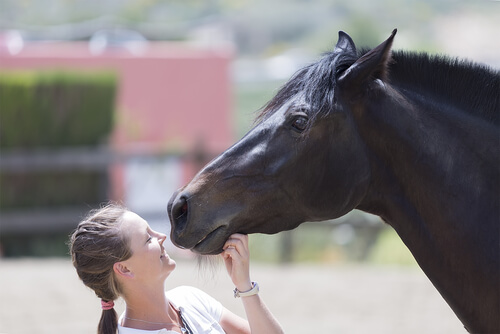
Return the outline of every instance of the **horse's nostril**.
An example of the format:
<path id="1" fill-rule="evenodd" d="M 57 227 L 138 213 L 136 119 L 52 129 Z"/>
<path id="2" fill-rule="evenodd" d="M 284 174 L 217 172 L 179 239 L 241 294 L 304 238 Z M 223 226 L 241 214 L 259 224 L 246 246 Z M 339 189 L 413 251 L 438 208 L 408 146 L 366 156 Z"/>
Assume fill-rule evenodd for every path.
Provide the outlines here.
<path id="1" fill-rule="evenodd" d="M 182 196 L 175 200 L 172 207 L 171 215 L 174 225 L 176 233 L 180 233 L 184 230 L 187 220 L 188 208 L 188 204 L 187 200 L 185 196 Z"/>
<path id="2" fill-rule="evenodd" d="M 185 202 L 180 211 L 180 214 L 183 215 L 187 213 L 188 206 L 187 202 Z"/>

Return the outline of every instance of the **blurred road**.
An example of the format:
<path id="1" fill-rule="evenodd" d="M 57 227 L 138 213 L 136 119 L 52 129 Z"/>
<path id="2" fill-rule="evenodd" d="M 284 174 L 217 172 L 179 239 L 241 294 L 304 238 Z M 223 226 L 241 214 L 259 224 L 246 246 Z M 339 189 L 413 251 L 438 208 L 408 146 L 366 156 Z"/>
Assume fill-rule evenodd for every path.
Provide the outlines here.
<path id="1" fill-rule="evenodd" d="M 261 296 L 289 334 L 318 333 L 422 334 L 455 334 L 466 333 L 459 321 L 419 268 L 407 267 L 380 267 L 353 265 L 318 265 L 298 264 L 287 266 L 253 263 L 251 267 L 252 279 L 258 281 L 261 288 Z M 100 316 L 100 303 L 91 290 L 83 286 L 68 259 L 35 259 L 9 260 L 1 259 L 0 264 L 0 333 L 16 334 L 21 333 L 94 333 Z M 241 301 L 232 298 L 232 285 L 221 263 L 199 267 L 195 260 L 180 260 L 176 269 L 167 280 L 167 289 L 180 285 L 191 285 L 200 288 L 219 300 L 228 308 L 240 315 L 244 315 Z M 123 312 L 124 306 L 121 300 L 116 307 L 119 313 Z"/>

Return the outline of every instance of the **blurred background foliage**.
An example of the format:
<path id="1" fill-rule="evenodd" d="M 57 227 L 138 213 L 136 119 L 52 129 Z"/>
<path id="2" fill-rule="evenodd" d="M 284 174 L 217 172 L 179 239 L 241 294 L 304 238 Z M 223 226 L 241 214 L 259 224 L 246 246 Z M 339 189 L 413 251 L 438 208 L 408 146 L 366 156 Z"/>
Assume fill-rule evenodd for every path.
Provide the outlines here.
<path id="1" fill-rule="evenodd" d="M 56 70 L 46 71 L 4 71 L 0 73 L 0 99 L 1 103 L 0 124 L 0 149 L 17 150 L 27 150 L 81 146 L 97 146 L 106 141 L 112 130 L 114 113 L 114 104 L 117 82 L 115 74 L 104 72 L 76 72 Z M 54 207 L 82 203 L 98 203 L 105 200 L 100 184 L 103 178 L 102 172 L 90 171 L 61 171 L 47 170 L 22 173 L 15 171 L 0 171 L 1 194 L 0 199 L 0 209 L 4 211 L 14 209 L 40 207 Z"/>
<path id="2" fill-rule="evenodd" d="M 0 98 L 2 110 L 0 114 L 0 149 L 25 149 L 76 146 L 90 146 L 97 145 L 105 141 L 112 130 L 117 79 L 113 73 L 101 72 L 75 72 L 58 70 L 52 71 L 4 71 L 0 73 Z"/>
<path id="3" fill-rule="evenodd" d="M 6 151 L 12 156 L 19 152 L 28 155 L 60 148 L 68 149 L 76 147 L 97 147 L 107 142 L 113 127 L 115 97 L 118 83 L 115 74 L 107 71 L 85 72 L 54 70 L 26 71 L 0 71 L 0 148 L 4 157 Z M 25 210 L 46 210 L 86 205 L 96 206 L 107 200 L 107 190 L 102 188 L 107 184 L 107 170 L 65 169 L 31 169 L 28 162 L 19 161 L 20 165 L 0 170 L 0 209 L 3 214 Z M 36 256 L 63 255 L 68 252 L 63 241 L 68 238 L 60 232 L 46 233 L 9 233 L 0 223 L 0 243 L 6 256 L 16 256 L 27 255 Z M 22 154 L 18 157 L 22 160 Z"/>
<path id="4" fill-rule="evenodd" d="M 278 0 L 274 1 L 256 0 L 193 0 L 189 1 L 141 0 L 126 1 L 118 0 L 87 1 L 82 0 L 0 0 L 0 27 L 24 30 L 26 39 L 59 39 L 88 40 L 97 27 L 125 27 L 141 32 L 148 40 L 190 40 L 204 27 L 210 25 L 224 28 L 225 34 L 230 34 L 240 55 L 270 55 L 278 53 L 287 48 L 306 48 L 316 54 L 333 46 L 338 29 L 347 31 L 358 45 L 372 46 L 388 36 L 394 28 L 398 28 L 415 50 L 441 51 L 440 42 L 432 35 L 443 17 L 465 15 L 482 16 L 487 21 L 500 7 L 495 1 L 445 0 L 422 1 L 410 0 L 351 1 L 305 0 Z"/>

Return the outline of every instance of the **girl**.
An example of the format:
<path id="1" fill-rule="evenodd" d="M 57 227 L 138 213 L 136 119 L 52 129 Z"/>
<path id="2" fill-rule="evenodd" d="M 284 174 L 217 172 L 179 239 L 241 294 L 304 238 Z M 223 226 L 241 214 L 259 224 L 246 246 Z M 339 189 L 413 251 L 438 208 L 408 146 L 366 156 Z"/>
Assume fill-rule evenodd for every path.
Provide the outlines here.
<path id="1" fill-rule="evenodd" d="M 73 263 L 81 280 L 101 298 L 102 312 L 97 334 L 182 333 L 192 334 L 197 333 L 283 333 L 282 328 L 267 308 L 258 294 L 258 284 L 250 281 L 249 268 L 248 235 L 233 234 L 226 243 L 222 254 L 227 270 L 235 286 L 235 297 L 241 296 L 248 321 L 241 318 L 225 308 L 217 301 L 202 291 L 192 287 L 180 287 L 164 292 L 165 281 L 176 266 L 175 261 L 170 258 L 163 247 L 166 236 L 151 229 L 146 221 L 136 214 L 116 204 L 110 204 L 89 214 L 79 225 L 71 237 L 70 246 Z M 126 302 L 126 311 L 118 318 L 113 306 L 114 302 L 120 295 Z"/>

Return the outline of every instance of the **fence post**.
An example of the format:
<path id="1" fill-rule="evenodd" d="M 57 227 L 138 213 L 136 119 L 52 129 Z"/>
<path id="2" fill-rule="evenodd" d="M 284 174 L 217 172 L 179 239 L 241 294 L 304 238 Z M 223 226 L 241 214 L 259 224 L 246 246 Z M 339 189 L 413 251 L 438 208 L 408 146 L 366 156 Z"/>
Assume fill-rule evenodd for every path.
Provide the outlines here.
<path id="1" fill-rule="evenodd" d="M 280 258 L 280 262 L 283 263 L 289 263 L 293 262 L 294 244 L 293 235 L 293 231 L 284 231 L 286 232 L 282 232 L 281 237 Z"/>

